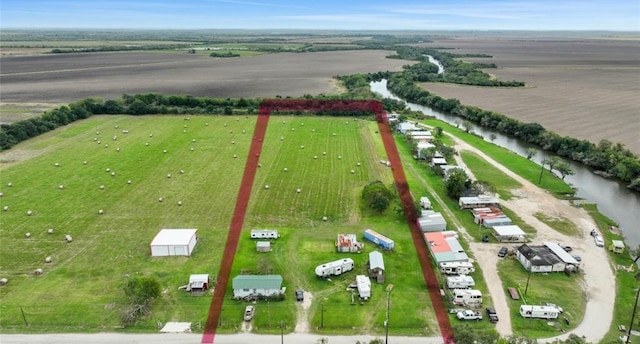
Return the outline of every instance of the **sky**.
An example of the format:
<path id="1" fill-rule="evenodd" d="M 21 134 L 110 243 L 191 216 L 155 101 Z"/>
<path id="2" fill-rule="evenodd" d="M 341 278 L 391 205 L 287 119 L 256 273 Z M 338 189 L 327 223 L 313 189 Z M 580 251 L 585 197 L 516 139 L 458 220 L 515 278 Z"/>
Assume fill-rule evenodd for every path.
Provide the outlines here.
<path id="1" fill-rule="evenodd" d="M 577 30 L 640 31 L 640 0 L 401 0 L 391 1 L 367 0 L 143 0 L 0 0 L 0 29 L 23 28 L 63 29 L 67 28 L 124 29 L 285 29 L 334 30 Z"/>

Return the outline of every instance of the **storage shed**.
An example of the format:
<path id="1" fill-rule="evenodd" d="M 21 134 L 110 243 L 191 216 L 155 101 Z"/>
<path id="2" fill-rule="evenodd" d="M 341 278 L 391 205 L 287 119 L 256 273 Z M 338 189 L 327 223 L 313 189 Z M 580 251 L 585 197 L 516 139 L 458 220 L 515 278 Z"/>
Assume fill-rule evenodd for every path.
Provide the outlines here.
<path id="1" fill-rule="evenodd" d="M 151 256 L 155 257 L 162 256 L 190 256 L 197 242 L 197 229 L 162 229 L 153 239 L 150 245 Z"/>
<path id="2" fill-rule="evenodd" d="M 369 253 L 368 270 L 369 276 L 374 279 L 379 283 L 385 283 L 385 270 L 383 256 L 381 252 L 377 251 L 373 251 Z"/>
<path id="3" fill-rule="evenodd" d="M 422 216 L 417 220 L 418 224 L 423 232 L 433 232 L 444 231 L 446 228 L 446 222 L 444 218 L 441 213 L 429 210 L 422 211 Z"/>
<path id="4" fill-rule="evenodd" d="M 337 234 L 336 246 L 337 252 L 342 252 L 359 253 L 363 247 L 363 243 L 357 241 L 357 238 L 355 234 Z"/>
<path id="5" fill-rule="evenodd" d="M 192 295 L 201 295 L 208 290 L 210 283 L 210 278 L 209 274 L 192 274 L 189 279 L 189 283 L 187 289 Z"/>
<path id="6" fill-rule="evenodd" d="M 625 246 L 623 241 L 619 240 L 612 240 L 611 244 L 608 249 L 615 253 L 620 254 L 621 254 L 624 252 Z"/>
<path id="7" fill-rule="evenodd" d="M 257 241 L 256 244 L 256 250 L 259 252 L 270 252 L 271 250 L 271 243 L 268 241 Z"/>
<path id="8" fill-rule="evenodd" d="M 496 207 L 501 207 L 500 201 L 496 198 L 488 195 L 480 195 L 476 197 L 459 197 L 459 205 L 461 209 L 470 209 L 474 208 L 495 206 Z"/>
<path id="9" fill-rule="evenodd" d="M 526 242 L 526 237 L 525 233 L 519 226 L 515 225 L 507 225 L 503 226 L 493 226 L 492 231 L 493 236 L 500 242 Z"/>

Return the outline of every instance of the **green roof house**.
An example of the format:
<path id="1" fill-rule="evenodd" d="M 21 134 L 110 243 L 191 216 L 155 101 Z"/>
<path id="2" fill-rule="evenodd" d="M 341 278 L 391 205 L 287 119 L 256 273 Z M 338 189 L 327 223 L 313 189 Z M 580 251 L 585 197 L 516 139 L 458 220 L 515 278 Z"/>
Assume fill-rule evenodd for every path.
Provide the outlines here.
<path id="1" fill-rule="evenodd" d="M 285 292 L 285 288 L 281 287 L 283 279 L 281 275 L 237 275 L 232 281 L 232 286 L 235 299 L 266 297 L 276 296 Z"/>

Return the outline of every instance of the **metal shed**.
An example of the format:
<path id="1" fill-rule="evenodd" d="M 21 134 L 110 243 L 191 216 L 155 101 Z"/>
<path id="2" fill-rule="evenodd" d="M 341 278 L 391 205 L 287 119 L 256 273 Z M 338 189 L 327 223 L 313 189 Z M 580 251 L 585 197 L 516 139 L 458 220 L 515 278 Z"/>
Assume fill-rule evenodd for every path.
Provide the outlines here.
<path id="1" fill-rule="evenodd" d="M 190 256 L 197 242 L 197 229 L 162 229 L 153 239 L 150 245 L 151 256 L 155 257 L 160 256 Z"/>
<path id="2" fill-rule="evenodd" d="M 369 259 L 368 264 L 369 276 L 374 279 L 379 283 L 385 283 L 385 269 L 383 257 L 382 253 L 378 251 L 374 251 L 369 253 Z"/>

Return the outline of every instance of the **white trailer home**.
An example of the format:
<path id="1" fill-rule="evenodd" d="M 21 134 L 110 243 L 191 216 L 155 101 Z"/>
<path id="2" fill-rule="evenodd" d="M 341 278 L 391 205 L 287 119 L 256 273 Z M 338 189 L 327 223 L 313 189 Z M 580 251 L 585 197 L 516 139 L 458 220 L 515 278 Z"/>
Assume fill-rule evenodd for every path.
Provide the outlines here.
<path id="1" fill-rule="evenodd" d="M 473 277 L 465 275 L 462 275 L 458 276 L 450 276 L 446 278 L 446 283 L 448 288 L 451 289 L 465 289 L 470 288 L 475 286 L 475 283 Z"/>
<path id="2" fill-rule="evenodd" d="M 519 311 L 521 316 L 525 318 L 555 319 L 559 317 L 559 310 L 555 307 L 550 306 L 532 305 L 521 305 Z"/>
<path id="3" fill-rule="evenodd" d="M 318 277 L 324 277 L 337 276 L 349 271 L 353 270 L 354 266 L 354 261 L 349 258 L 345 258 L 338 260 L 334 261 L 320 265 L 315 268 L 315 272 Z"/>
<path id="4" fill-rule="evenodd" d="M 251 239 L 276 239 L 280 236 L 279 235 L 278 231 L 274 229 L 252 229 L 251 232 Z"/>
<path id="5" fill-rule="evenodd" d="M 471 289 L 454 289 L 452 295 L 452 300 L 454 305 L 460 306 L 477 307 L 482 305 L 482 294 L 479 290 Z"/>
<path id="6" fill-rule="evenodd" d="M 357 288 L 359 295 L 360 298 L 366 300 L 370 298 L 371 296 L 371 283 L 370 278 L 364 275 L 357 275 L 356 278 L 356 282 Z"/>
<path id="7" fill-rule="evenodd" d="M 473 264 L 469 262 L 460 261 L 458 262 L 445 262 L 439 263 L 439 267 L 442 273 L 449 275 L 466 275 L 475 271 Z"/>

